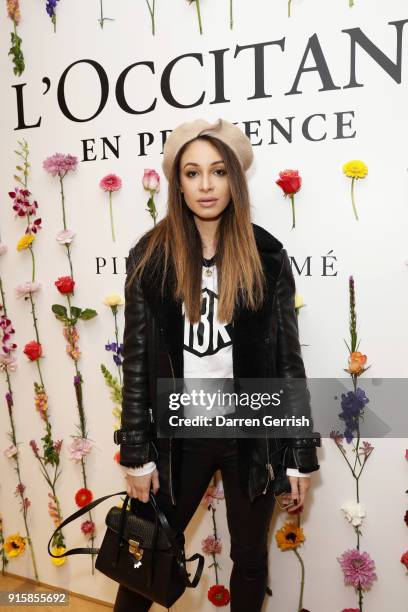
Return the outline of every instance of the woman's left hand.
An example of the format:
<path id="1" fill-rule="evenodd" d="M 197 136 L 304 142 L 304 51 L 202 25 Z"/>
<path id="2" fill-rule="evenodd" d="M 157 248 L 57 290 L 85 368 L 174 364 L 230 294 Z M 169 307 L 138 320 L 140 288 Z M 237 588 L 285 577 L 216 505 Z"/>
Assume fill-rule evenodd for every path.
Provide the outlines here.
<path id="1" fill-rule="evenodd" d="M 296 500 L 296 502 L 287 508 L 287 512 L 290 514 L 294 513 L 301 508 L 304 504 L 307 493 L 311 485 L 311 477 L 304 477 L 288 476 L 291 486 L 291 493 L 287 494 L 288 503 Z"/>

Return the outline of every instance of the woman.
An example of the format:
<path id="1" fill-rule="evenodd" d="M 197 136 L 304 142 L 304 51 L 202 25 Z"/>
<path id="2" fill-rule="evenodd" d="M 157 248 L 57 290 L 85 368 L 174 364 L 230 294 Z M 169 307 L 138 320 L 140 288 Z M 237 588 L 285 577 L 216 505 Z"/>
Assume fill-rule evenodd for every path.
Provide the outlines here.
<path id="1" fill-rule="evenodd" d="M 260 612 L 263 603 L 268 572 L 267 533 L 274 505 L 274 479 L 279 470 L 286 470 L 290 494 L 285 498 L 292 512 L 302 509 L 310 483 L 309 473 L 319 469 L 316 452 L 321 436 L 311 426 L 298 431 L 298 435 L 280 439 L 271 434 L 263 438 L 163 438 L 156 435 L 157 409 L 156 378 L 214 378 L 230 379 L 261 378 L 302 379 L 304 384 L 288 386 L 287 405 L 293 415 L 311 416 L 294 306 L 295 284 L 288 257 L 281 243 L 268 232 L 250 221 L 250 205 L 245 172 L 253 161 L 252 147 L 248 138 L 232 123 L 219 119 L 214 125 L 202 120 L 183 123 L 171 133 L 165 144 L 162 167 L 169 182 L 167 215 L 130 250 L 127 262 L 123 374 L 122 428 L 115 433 L 115 442 L 120 444 L 120 464 L 126 468 L 127 491 L 132 501 L 147 502 L 151 486 L 168 519 L 183 541 L 183 533 L 202 498 L 215 471 L 220 468 L 224 487 L 233 566 L 230 582 L 231 612 Z M 150 609 L 151 601 L 120 586 L 114 608 L 115 612 L 140 612 Z"/>

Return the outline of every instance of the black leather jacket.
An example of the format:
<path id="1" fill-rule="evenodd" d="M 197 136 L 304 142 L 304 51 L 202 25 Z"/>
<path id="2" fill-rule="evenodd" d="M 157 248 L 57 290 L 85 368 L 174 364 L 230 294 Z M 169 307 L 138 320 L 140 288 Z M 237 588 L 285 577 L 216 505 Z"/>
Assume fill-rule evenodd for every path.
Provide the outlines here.
<path id="1" fill-rule="evenodd" d="M 115 442 L 120 445 L 120 464 L 124 466 L 138 466 L 157 458 L 156 419 L 156 378 L 183 378 L 183 336 L 184 326 L 181 303 L 174 301 L 168 281 L 164 297 L 160 293 L 161 278 L 147 277 L 135 282 L 130 289 L 125 288 L 125 315 L 123 369 L 123 394 L 121 428 L 113 434 Z M 294 307 L 295 283 L 288 256 L 281 243 L 262 227 L 252 224 L 267 281 L 267 297 L 261 310 L 254 312 L 241 308 L 233 318 L 233 378 L 280 378 L 289 381 L 288 408 L 292 416 L 306 415 L 312 424 L 310 400 L 298 336 L 297 316 Z M 303 429 L 294 438 L 278 438 L 274 435 L 268 435 L 263 438 L 237 439 L 239 456 L 239 474 L 242 488 L 252 501 L 258 495 L 266 492 L 278 471 L 285 473 L 287 467 L 297 468 L 302 472 L 311 472 L 319 469 L 316 446 L 320 446 L 320 435 L 311 428 Z M 175 505 L 177 497 L 177 482 L 182 438 L 168 438 L 168 460 L 160 465 L 160 486 L 166 490 Z M 127 260 L 127 280 L 144 246 L 144 237 L 130 251 Z M 293 379 L 304 379 L 304 387 L 295 386 L 291 389 L 289 380 Z"/>

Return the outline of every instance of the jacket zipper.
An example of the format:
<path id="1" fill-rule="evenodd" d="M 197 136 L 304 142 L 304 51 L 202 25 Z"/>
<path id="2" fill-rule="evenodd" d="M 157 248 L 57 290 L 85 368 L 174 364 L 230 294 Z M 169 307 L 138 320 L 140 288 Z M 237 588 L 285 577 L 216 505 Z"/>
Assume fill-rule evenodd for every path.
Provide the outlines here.
<path id="1" fill-rule="evenodd" d="M 269 450 L 268 439 L 267 431 L 265 431 L 265 440 L 267 455 L 266 472 L 267 470 L 267 480 L 266 485 L 263 491 L 265 495 L 268 488 L 270 482 L 275 479 L 275 476 L 272 464 L 270 462 Z M 276 290 L 275 290 L 272 303 L 272 312 L 273 310 L 276 299 Z M 282 263 L 278 277 L 279 278 L 282 271 L 283 265 L 283 261 Z"/>
<path id="2" fill-rule="evenodd" d="M 169 488 L 172 505 L 176 505 L 176 501 L 174 495 L 172 479 L 173 479 L 172 468 L 172 439 L 170 436 L 169 441 Z M 176 391 L 175 382 L 174 370 L 172 361 L 171 356 L 166 345 L 166 351 L 169 359 L 173 380 L 173 386 L 174 392 Z M 164 343 L 164 333 L 163 328 L 160 328 L 160 332 L 162 333 Z"/>
<path id="3" fill-rule="evenodd" d="M 267 480 L 266 485 L 263 491 L 263 494 L 266 494 L 270 481 L 274 480 L 275 476 L 272 464 L 270 462 L 269 449 L 267 433 L 265 435 L 265 439 L 267 454 L 267 461 L 266 466 L 267 476 Z"/>

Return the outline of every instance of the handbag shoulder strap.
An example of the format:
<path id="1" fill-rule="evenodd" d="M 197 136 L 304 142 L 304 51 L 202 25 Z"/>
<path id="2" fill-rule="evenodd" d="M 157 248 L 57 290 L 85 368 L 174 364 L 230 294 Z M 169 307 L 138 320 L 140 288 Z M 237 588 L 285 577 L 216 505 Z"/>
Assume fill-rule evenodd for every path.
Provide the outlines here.
<path id="1" fill-rule="evenodd" d="M 77 518 L 81 516 L 102 502 L 111 497 L 118 495 L 127 495 L 127 491 L 121 491 L 116 493 L 110 494 L 99 498 L 91 502 L 84 507 L 79 510 L 75 512 L 63 521 L 62 522 L 53 533 L 50 538 L 47 547 L 49 555 L 56 558 L 70 555 L 75 554 L 97 554 L 100 549 L 98 548 L 85 547 L 79 548 L 74 548 L 67 551 L 61 555 L 56 555 L 52 554 L 50 550 L 50 546 L 51 542 L 56 534 L 65 526 Z"/>
<path id="2" fill-rule="evenodd" d="M 204 556 L 197 552 L 187 559 L 185 558 L 183 550 L 177 540 L 173 529 L 171 528 L 165 515 L 159 508 L 154 494 L 150 491 L 150 501 L 156 513 L 164 532 L 176 555 L 176 559 L 180 573 L 181 573 L 185 581 L 185 585 L 190 588 L 194 588 L 199 582 L 204 566 Z M 190 580 L 190 575 L 186 570 L 185 563 L 197 559 L 199 560 L 194 578 Z"/>

